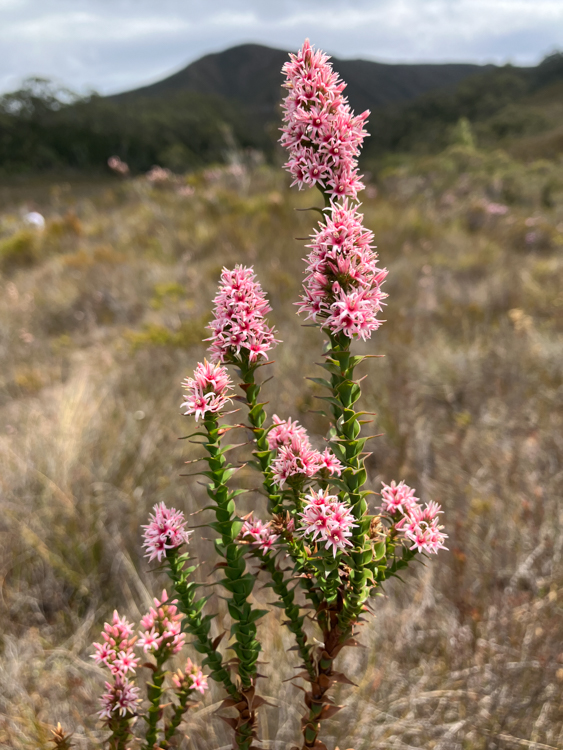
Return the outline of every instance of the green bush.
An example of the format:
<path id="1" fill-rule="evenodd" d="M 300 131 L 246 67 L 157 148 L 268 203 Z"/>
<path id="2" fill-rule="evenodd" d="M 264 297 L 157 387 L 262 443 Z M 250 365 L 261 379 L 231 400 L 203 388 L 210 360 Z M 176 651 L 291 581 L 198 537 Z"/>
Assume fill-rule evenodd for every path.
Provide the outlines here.
<path id="1" fill-rule="evenodd" d="M 0 267 L 4 270 L 10 270 L 19 267 L 24 267 L 32 265 L 38 260 L 39 252 L 39 242 L 37 234 L 32 230 L 21 230 L 6 239 L 0 241 Z"/>

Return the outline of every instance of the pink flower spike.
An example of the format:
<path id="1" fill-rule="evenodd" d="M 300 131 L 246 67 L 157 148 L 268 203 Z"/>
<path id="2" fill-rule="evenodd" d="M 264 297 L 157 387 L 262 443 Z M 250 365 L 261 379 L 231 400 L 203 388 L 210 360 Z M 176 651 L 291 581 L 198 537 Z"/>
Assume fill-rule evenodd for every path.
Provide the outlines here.
<path id="1" fill-rule="evenodd" d="M 114 611 L 111 623 L 105 623 L 101 634 L 102 642 L 93 644 L 95 652 L 91 657 L 97 664 L 105 666 L 114 674 L 124 674 L 129 671 L 134 672 L 139 660 L 133 654 L 133 647 L 137 638 L 133 635 L 133 625 L 124 617 L 120 617 L 117 611 Z"/>
<path id="2" fill-rule="evenodd" d="M 290 445 L 293 439 L 297 438 L 302 440 L 308 442 L 307 432 L 296 420 L 292 422 L 291 418 L 282 421 L 275 413 L 272 418 L 273 426 L 268 432 L 267 437 L 269 449 L 274 450 L 282 446 Z"/>
<path id="3" fill-rule="evenodd" d="M 307 258 L 308 262 L 301 301 L 297 304 L 300 312 L 334 334 L 342 332 L 349 338 L 357 337 L 367 341 L 383 322 L 377 316 L 383 308 L 387 295 L 382 291 L 381 286 L 388 272 L 378 267 L 377 262 L 378 257 L 373 246 L 373 234 L 362 227 L 363 216 L 345 200 L 340 203 L 334 203 L 327 209 L 325 222 L 319 222 L 319 229 L 312 234 Z"/>
<path id="4" fill-rule="evenodd" d="M 351 529 L 357 526 L 353 514 L 347 505 L 339 501 L 336 495 L 330 495 L 328 489 L 322 489 L 317 492 L 313 489 L 306 497 L 307 503 L 299 516 L 301 520 L 301 533 L 304 537 L 310 534 L 313 541 L 317 539 L 325 543 L 325 548 L 332 551 L 334 558 L 338 551 L 345 551 L 346 546 L 353 546 L 349 539 L 352 535 Z"/>
<path id="5" fill-rule="evenodd" d="M 135 670 L 139 662 L 139 658 L 134 656 L 134 655 L 130 649 L 126 651 L 120 651 L 113 663 L 113 667 L 112 671 L 115 673 L 119 673 L 126 675 L 128 671 L 135 673 Z"/>
<path id="6" fill-rule="evenodd" d="M 144 652 L 146 653 L 150 651 L 158 649 L 162 641 L 161 637 L 157 636 L 157 635 L 154 629 L 144 633 L 137 642 L 137 646 L 143 649 Z"/>
<path id="7" fill-rule="evenodd" d="M 145 652 L 152 651 L 157 651 L 165 658 L 180 651 L 185 641 L 185 634 L 181 632 L 181 621 L 184 615 L 179 613 L 176 606 L 177 600 L 170 600 L 167 591 L 163 590 L 161 599 L 154 598 L 154 605 L 142 619 L 141 624 L 144 629 L 140 634 L 138 644 Z"/>
<path id="8" fill-rule="evenodd" d="M 259 519 L 254 519 L 251 513 L 244 523 L 241 532 L 241 537 L 246 540 L 250 536 L 250 543 L 256 548 L 264 552 L 270 551 L 275 543 L 279 539 L 279 535 L 272 534 L 270 523 L 265 524 Z"/>
<path id="9" fill-rule="evenodd" d="M 323 465 L 322 468 L 326 470 L 331 476 L 333 475 L 340 476 L 344 467 L 340 461 L 336 457 L 327 447 L 321 455 Z"/>
<path id="10" fill-rule="evenodd" d="M 115 659 L 116 655 L 115 651 L 108 642 L 101 643 L 93 643 L 96 653 L 90 656 L 96 661 L 97 664 L 102 664 L 107 665 Z"/>
<path id="11" fill-rule="evenodd" d="M 288 480 L 294 477 L 299 481 L 312 477 L 320 473 L 324 477 L 335 474 L 339 476 L 343 468 L 337 458 L 327 449 L 322 453 L 312 448 L 306 431 L 297 421 L 287 420 L 280 420 L 278 416 L 274 415 L 273 420 L 274 424 L 270 429 L 267 437 L 270 450 L 277 450 L 277 455 L 272 464 L 272 471 L 275 482 L 281 487 Z"/>
<path id="12" fill-rule="evenodd" d="M 433 501 L 429 501 L 431 502 L 427 503 L 424 512 L 424 517 L 426 521 L 431 521 L 443 512 L 440 505 Z"/>
<path id="13" fill-rule="evenodd" d="M 225 367 L 204 362 L 197 365 L 193 378 L 186 378 L 182 384 L 187 393 L 181 407 L 185 409 L 184 415 L 189 415 L 193 414 L 197 422 L 200 417 L 204 418 L 206 414 L 218 414 L 231 401 L 230 397 L 232 384 L 227 371 Z"/>
<path id="14" fill-rule="evenodd" d="M 137 705 L 140 701 L 139 694 L 139 688 L 135 687 L 130 681 L 121 674 L 117 674 L 113 684 L 109 682 L 105 682 L 106 693 L 102 695 L 100 701 L 102 705 L 102 709 L 99 713 L 99 717 L 111 720 L 116 715 L 123 717 L 128 714 L 135 715 Z"/>
<path id="15" fill-rule="evenodd" d="M 267 357 L 267 353 L 279 343 L 274 337 L 275 332 L 273 328 L 268 326 L 265 316 L 271 310 L 261 286 L 257 280 L 253 268 L 237 265 L 233 270 L 223 268 L 218 292 L 214 300 L 214 318 L 209 325 L 212 335 L 206 340 L 211 342 L 209 349 L 211 360 L 216 363 L 239 363 L 246 360 L 251 364 Z"/>
<path id="16" fill-rule="evenodd" d="M 286 76 L 284 87 L 289 91 L 283 103 L 284 113 L 281 143 L 289 152 L 289 159 L 285 166 L 293 178 L 292 185 L 297 185 L 299 189 L 317 184 L 330 187 L 328 192 L 335 198 L 348 196 L 356 200 L 357 192 L 364 187 L 359 177 L 357 160 L 366 132 L 363 126 L 370 112 L 355 117 L 342 93 L 345 85 L 334 71 L 328 57 L 320 51 L 315 51 L 307 39 L 302 48 L 296 55 L 292 54 L 281 70 Z"/>
<path id="17" fill-rule="evenodd" d="M 444 542 L 447 536 L 442 530 L 438 517 L 442 513 L 441 506 L 432 500 L 423 507 L 414 495 L 414 490 L 409 487 L 402 481 L 397 485 L 393 480 L 390 485 L 383 484 L 381 512 L 389 514 L 393 520 L 395 530 L 400 532 L 404 541 L 410 544 L 410 550 L 415 549 L 419 552 L 435 554 L 441 549 L 446 549 Z"/>
<path id="18" fill-rule="evenodd" d="M 143 546 L 150 561 L 156 558 L 160 562 L 166 555 L 168 549 L 174 549 L 189 541 L 189 536 L 194 532 L 186 530 L 186 522 L 183 513 L 173 508 L 169 508 L 163 502 L 155 505 L 149 517 L 149 523 L 141 527 L 145 529 Z"/>
<path id="19" fill-rule="evenodd" d="M 392 514 L 398 512 L 403 513 L 407 513 L 410 508 L 416 506 L 418 500 L 414 495 L 414 489 L 410 489 L 402 480 L 397 486 L 393 480 L 390 485 L 382 484 L 383 488 L 381 494 L 383 502 L 381 508 L 382 512 L 388 512 Z"/>

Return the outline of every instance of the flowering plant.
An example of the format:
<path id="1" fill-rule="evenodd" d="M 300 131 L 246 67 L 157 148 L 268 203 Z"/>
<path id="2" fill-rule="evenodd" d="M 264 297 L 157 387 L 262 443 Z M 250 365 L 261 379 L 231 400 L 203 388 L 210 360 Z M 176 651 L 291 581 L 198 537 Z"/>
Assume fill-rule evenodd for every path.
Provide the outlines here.
<path id="1" fill-rule="evenodd" d="M 143 747 L 147 750 L 157 747 L 167 750 L 185 713 L 196 703 L 193 699 L 195 693 L 203 694 L 207 688 L 207 680 L 200 668 L 187 659 L 184 672 L 177 670 L 172 677 L 172 686 L 165 686 L 166 672 L 163 665 L 172 657 L 183 649 L 186 634 L 182 632 L 182 615 L 176 607 L 177 600 L 170 601 L 165 589 L 160 599 L 154 598 L 154 606 L 141 618 L 139 635 L 134 635 L 134 626 L 115 611 L 111 623 L 105 623 L 101 636 L 101 643 L 93 643 L 95 652 L 92 656 L 96 663 L 109 670 L 111 681 L 104 682 L 106 691 L 101 697 L 101 708 L 99 715 L 110 731 L 108 742 L 111 750 L 126 750 L 134 732 L 134 726 L 140 716 L 147 724 Z M 152 673 L 146 689 L 149 706 L 145 711 L 141 710 L 140 688 L 136 684 L 136 673 L 143 656 L 152 657 L 154 661 L 147 661 L 141 665 Z M 173 521 L 177 524 L 172 534 L 177 534 L 178 522 L 182 524 L 181 513 L 175 512 Z M 175 698 L 166 707 L 162 702 L 166 693 Z M 164 512 L 164 508 L 157 506 L 155 516 Z M 157 522 L 153 516 L 152 531 L 162 519 Z M 163 529 L 164 535 L 168 537 L 168 529 Z M 154 539 L 150 539 L 148 545 L 154 545 Z M 180 537 L 172 536 L 176 542 Z"/>
<path id="2" fill-rule="evenodd" d="M 320 737 L 323 722 L 338 711 L 329 694 L 334 683 L 353 684 L 334 664 L 342 649 L 354 645 L 370 596 L 420 554 L 433 554 L 445 548 L 440 506 L 434 502 L 422 504 L 405 482 L 382 484 L 381 501 L 370 508 L 365 446 L 370 437 L 363 434 L 366 412 L 356 410 L 362 391 L 354 370 L 369 356 L 352 354 L 353 340 L 368 341 L 383 322 L 380 317 L 387 295 L 381 290 L 388 271 L 379 267 L 372 233 L 364 227 L 357 196 L 363 188 L 357 162 L 369 112 L 355 116 L 343 95 L 344 87 L 326 56 L 306 43 L 284 66 L 286 95 L 281 143 L 290 152 L 286 167 L 298 187 L 318 187 L 325 200 L 317 227 L 311 232 L 299 312 L 324 334 L 323 377 L 312 379 L 326 391 L 327 446 L 317 451 L 303 426 L 290 418 L 268 417 L 261 396 L 260 368 L 270 365 L 268 355 L 280 342 L 266 318 L 271 309 L 253 269 L 239 265 L 222 271 L 209 338 L 209 357 L 184 382 L 183 414 L 194 417 L 198 429 L 192 436 L 204 447 L 205 476 L 214 519 L 207 525 L 213 532 L 218 561 L 215 566 L 231 620 L 229 658 L 220 646 L 223 636 L 211 637 L 210 597 L 201 594 L 187 548 L 190 535 L 182 512 L 157 504 L 144 530 L 144 545 L 149 561 L 158 560 L 169 574 L 175 598 L 170 602 L 165 592 L 141 621 L 142 630 L 133 637 L 133 626 L 118 615 L 105 628 L 93 658 L 109 669 L 113 682 L 107 681 L 100 714 L 111 730 L 111 747 L 124 749 L 139 711 L 139 690 L 132 681 L 140 662 L 139 651 L 151 656 L 152 681 L 148 687 L 145 748 L 168 747 L 195 690 L 203 693 L 207 684 L 201 670 L 190 663 L 173 677 L 171 689 L 177 697 L 167 718 L 162 703 L 166 674 L 163 664 L 182 648 L 188 633 L 210 677 L 225 690 L 221 707 L 232 712 L 222 718 L 233 728 L 234 747 L 244 750 L 259 747 L 257 711 L 267 701 L 257 694 L 260 619 L 269 611 L 256 607 L 254 564 L 276 596 L 294 639 L 300 662 L 297 678 L 305 681 L 301 748 L 326 748 Z M 240 467 L 229 464 L 227 453 L 242 446 L 223 443 L 230 430 L 245 428 L 251 436 L 252 454 L 246 463 L 260 472 L 268 519 L 259 518 L 256 510 L 242 518 L 237 511 L 237 497 L 244 490 L 232 488 L 232 479 Z M 223 421 L 233 401 L 245 404 L 246 422 L 232 425 Z"/>

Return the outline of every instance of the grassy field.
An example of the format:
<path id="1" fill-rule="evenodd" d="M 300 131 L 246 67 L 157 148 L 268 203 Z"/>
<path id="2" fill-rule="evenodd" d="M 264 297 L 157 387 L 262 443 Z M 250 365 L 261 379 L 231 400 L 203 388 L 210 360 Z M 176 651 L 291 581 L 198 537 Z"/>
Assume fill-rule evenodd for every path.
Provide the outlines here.
<path id="1" fill-rule="evenodd" d="M 544 161 L 522 165 L 501 152 L 485 153 L 459 146 L 432 158 L 408 160 L 380 174 L 363 202 L 367 226 L 374 231 L 382 264 L 389 269 L 387 321 L 363 350 L 386 356 L 365 364 L 363 408 L 377 413 L 377 433 L 368 462 L 372 490 L 379 490 L 381 481 L 404 478 L 426 500 L 432 498 L 444 505 L 450 550 L 406 573 L 406 586 L 395 581 L 376 602 L 377 617 L 362 627 L 363 648 L 342 655 L 358 689 L 342 688 L 337 698 L 347 706 L 328 726 L 327 745 L 358 750 L 470 750 L 563 747 L 563 630 L 563 163 Z M 297 418 L 319 437 L 327 430 L 306 376 L 314 375 L 322 343 L 318 330 L 302 327 L 293 307 L 300 290 L 304 238 L 312 227 L 314 214 L 293 210 L 319 203 L 317 195 L 290 192 L 281 170 L 240 166 L 214 169 L 156 186 L 143 179 L 74 184 L 24 184 L 0 187 L 0 503 L 0 746 L 22 750 L 49 747 L 49 727 L 61 720 L 81 749 L 98 747 L 103 735 L 95 715 L 104 677 L 88 656 L 103 622 L 115 607 L 137 619 L 164 583 L 141 558 L 139 527 L 153 504 L 162 501 L 192 513 L 204 505 L 205 492 L 196 480 L 179 477 L 197 449 L 176 439 L 190 430 L 180 414 L 181 381 L 204 355 L 203 339 L 221 266 L 253 263 L 274 308 L 272 318 L 284 343 L 275 351 L 274 380 L 265 386 L 270 413 Z M 263 710 L 262 731 L 266 747 L 284 750 L 298 731 L 300 692 L 283 680 L 292 673 L 283 653 L 291 644 L 271 615 L 261 621 L 267 673 L 275 676 L 260 687 L 280 708 Z M 199 750 L 228 746 L 228 734 L 213 715 L 220 693 L 214 689 L 189 719 L 184 747 Z M 47 217 L 44 232 L 24 226 L 21 212 L 24 202 Z M 211 549 L 205 532 L 192 543 L 205 561 Z M 249 494 L 241 510 L 264 506 L 259 494 Z M 250 470 L 239 479 L 248 488 L 259 484 Z"/>

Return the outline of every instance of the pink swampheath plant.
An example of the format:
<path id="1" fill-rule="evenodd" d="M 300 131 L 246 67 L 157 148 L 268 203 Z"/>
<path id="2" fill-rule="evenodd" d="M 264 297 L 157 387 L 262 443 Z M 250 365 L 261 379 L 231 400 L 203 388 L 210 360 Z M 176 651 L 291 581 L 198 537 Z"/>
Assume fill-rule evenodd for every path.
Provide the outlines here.
<path id="1" fill-rule="evenodd" d="M 115 611 L 111 622 L 104 624 L 100 642 L 95 644 L 93 658 L 97 664 L 108 669 L 113 679 L 105 682 L 105 691 L 100 698 L 101 708 L 99 715 L 111 733 L 107 741 L 111 750 L 126 750 L 135 733 L 135 726 L 139 718 L 145 719 L 147 726 L 142 747 L 147 750 L 157 747 L 166 749 L 170 746 L 185 713 L 195 703 L 192 699 L 195 692 L 204 693 L 207 688 L 207 681 L 201 670 L 188 659 L 184 675 L 179 669 L 172 677 L 170 686 L 165 684 L 167 673 L 163 667 L 169 659 L 183 649 L 186 635 L 182 630 L 183 615 L 176 608 L 177 600 L 170 601 L 165 589 L 160 599 L 154 598 L 154 606 L 141 618 L 139 636 L 133 635 L 134 626 Z M 154 661 L 143 662 L 142 666 L 152 674 L 146 684 L 147 708 L 142 707 L 141 689 L 135 683 L 142 658 L 151 656 Z M 147 531 L 157 532 L 160 522 L 153 517 Z M 176 537 L 178 545 L 187 542 L 187 534 Z M 153 534 L 145 534 L 146 546 L 152 545 Z M 174 511 L 170 515 L 181 520 L 182 513 Z M 166 694 L 172 700 L 166 705 L 162 705 Z M 163 511 L 163 505 L 154 507 L 157 513 Z"/>
<path id="2" fill-rule="evenodd" d="M 166 592 L 142 620 L 138 639 L 131 624 L 116 614 L 95 646 L 95 660 L 109 669 L 114 682 L 107 682 L 100 712 L 112 732 L 110 745 L 121 750 L 132 736 L 134 720 L 143 714 L 148 725 L 144 748 L 167 747 L 195 690 L 203 694 L 207 683 L 202 671 L 190 663 L 173 675 L 171 688 L 176 696 L 171 718 L 164 716 L 165 662 L 181 649 L 188 633 L 210 678 L 223 687 L 225 695 L 221 708 L 231 712 L 222 718 L 233 730 L 234 747 L 245 750 L 259 747 L 257 712 L 266 701 L 258 695 L 259 622 L 268 610 L 257 608 L 253 592 L 258 575 L 275 594 L 300 658 L 297 677 L 305 682 L 301 748 L 326 748 L 320 737 L 323 721 L 338 712 L 329 694 L 334 683 L 352 683 L 334 664 L 342 649 L 357 644 L 360 624 L 371 607 L 367 600 L 419 556 L 445 549 L 440 505 L 432 501 L 423 505 L 404 481 L 382 485 L 380 506 L 369 508 L 365 455 L 364 412 L 356 410 L 362 391 L 354 370 L 368 357 L 351 353 L 354 340 L 369 341 L 383 322 L 380 317 L 387 295 L 381 290 L 388 271 L 379 267 L 371 232 L 364 227 L 356 195 L 363 188 L 357 162 L 369 112 L 354 116 L 343 93 L 345 88 L 325 55 L 306 42 L 284 67 L 286 93 L 281 143 L 290 152 L 286 166 L 296 185 L 319 188 L 325 207 L 314 208 L 322 217 L 310 235 L 302 296 L 297 309 L 324 334 L 323 377 L 312 380 L 325 389 L 327 431 L 322 451 L 315 447 L 301 424 L 274 415 L 269 423 L 257 376 L 278 341 L 266 317 L 271 308 L 252 268 L 239 265 L 222 271 L 209 337 L 209 356 L 184 383 L 184 415 L 196 418 L 197 431 L 190 436 L 203 447 L 209 507 L 217 557 L 215 578 L 226 600 L 231 623 L 227 647 L 219 648 L 224 634 L 211 638 L 211 624 L 217 613 L 193 576 L 196 569 L 186 549 L 190 534 L 182 512 L 157 504 L 144 530 L 145 556 L 162 564 L 172 582 L 175 600 L 168 602 Z M 239 465 L 230 465 L 226 454 L 249 443 L 224 444 L 232 429 L 246 429 L 252 445 L 251 455 L 241 459 L 260 473 L 267 520 L 253 512 L 242 519 L 237 512 L 237 497 L 242 491 L 231 486 Z M 142 652 L 153 659 L 148 693 L 149 708 L 143 713 L 135 681 Z M 234 400 L 247 406 L 246 422 L 232 425 L 223 421 Z"/>

